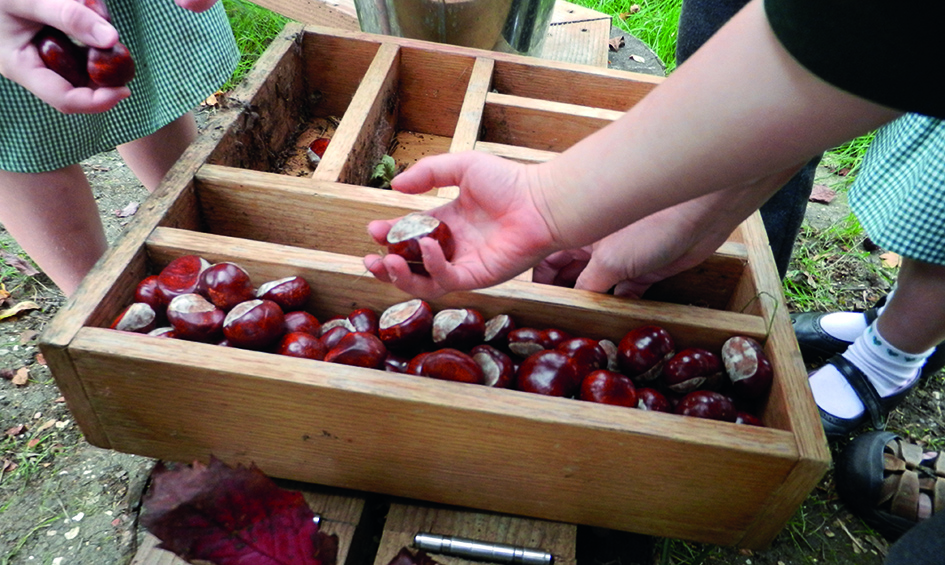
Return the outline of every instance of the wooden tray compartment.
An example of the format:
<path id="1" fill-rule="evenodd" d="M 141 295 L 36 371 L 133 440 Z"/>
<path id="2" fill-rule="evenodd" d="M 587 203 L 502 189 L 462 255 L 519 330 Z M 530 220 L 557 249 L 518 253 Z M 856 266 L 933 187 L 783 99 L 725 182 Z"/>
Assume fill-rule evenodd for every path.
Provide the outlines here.
<path id="1" fill-rule="evenodd" d="M 322 318 L 361 307 L 380 310 L 410 297 L 366 274 L 360 256 L 377 250 L 364 231 L 367 221 L 434 207 L 451 194 L 447 187 L 435 195 L 409 196 L 336 181 L 358 176 L 350 153 L 383 146 L 374 143 L 383 93 L 398 92 L 390 130 L 422 131 L 451 138 L 449 151 L 479 147 L 495 70 L 506 63 L 521 72 L 533 62 L 520 57 L 328 29 L 290 27 L 234 96 L 238 102 L 219 112 L 219 126 L 189 149 L 116 246 L 100 262 L 43 335 L 40 345 L 77 422 L 92 444 L 148 456 L 186 461 L 216 456 L 231 464 L 253 462 L 272 476 L 541 518 L 752 548 L 764 547 L 789 519 L 825 471 L 830 459 L 759 217 L 748 219 L 710 261 L 653 289 L 657 300 L 635 301 L 515 280 L 484 291 L 451 294 L 433 303 L 435 307 L 470 306 L 490 315 L 507 312 L 523 324 L 558 327 L 582 336 L 617 339 L 637 324 L 661 323 L 681 346 L 717 347 L 732 334 L 750 335 L 763 341 L 777 376 L 762 415 L 763 429 L 418 378 L 249 351 L 116 332 L 105 328 L 132 298 L 135 283 L 179 256 L 195 252 L 214 262 L 231 259 L 248 269 L 256 283 L 299 273 L 316 288 L 308 309 Z M 324 163 L 341 163 L 337 179 L 295 178 L 248 166 L 267 145 L 283 143 L 293 135 L 274 123 L 298 101 L 299 74 L 312 84 L 327 70 L 306 70 L 317 47 L 345 46 L 349 51 L 329 65 L 341 93 L 324 95 L 325 113 L 343 112 L 330 151 Z M 574 104 L 593 109 L 592 99 L 540 103 L 511 90 L 503 100 L 561 115 L 575 113 Z M 436 119 L 413 113 L 433 103 L 418 96 L 434 90 L 445 100 Z M 351 51 L 363 54 L 361 79 L 341 78 Z M 587 72 L 607 80 L 633 81 L 633 77 L 563 65 L 562 73 Z M 535 157 L 542 152 L 525 147 L 520 155 Z M 423 76 L 441 62 L 446 71 Z M 538 62 L 537 76 L 551 72 Z"/>

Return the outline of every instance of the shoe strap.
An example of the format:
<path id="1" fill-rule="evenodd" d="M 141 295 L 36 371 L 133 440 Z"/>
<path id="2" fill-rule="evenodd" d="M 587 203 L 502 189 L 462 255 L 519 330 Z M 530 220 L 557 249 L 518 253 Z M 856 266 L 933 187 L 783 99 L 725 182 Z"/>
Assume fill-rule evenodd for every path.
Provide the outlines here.
<path id="1" fill-rule="evenodd" d="M 881 397 L 865 375 L 852 363 L 841 355 L 836 355 L 827 362 L 833 365 L 848 382 L 857 394 L 871 418 L 874 429 L 881 430 L 885 428 L 885 415 Z"/>

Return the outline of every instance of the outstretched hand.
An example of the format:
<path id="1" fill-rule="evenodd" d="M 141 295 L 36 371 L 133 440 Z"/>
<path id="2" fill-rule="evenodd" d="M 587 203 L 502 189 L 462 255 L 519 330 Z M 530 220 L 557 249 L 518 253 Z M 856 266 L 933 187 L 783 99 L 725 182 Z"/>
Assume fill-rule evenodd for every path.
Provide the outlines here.
<path id="1" fill-rule="evenodd" d="M 555 249 L 555 235 L 540 212 L 542 205 L 535 168 L 486 154 L 471 152 L 442 155 L 423 159 L 393 180 L 392 187 L 397 191 L 414 194 L 426 192 L 437 187 L 459 186 L 461 190 L 457 198 L 442 206 L 426 212 L 446 223 L 454 235 L 456 250 L 451 262 L 446 261 L 442 251 L 434 240 L 426 238 L 421 241 L 424 265 L 430 276 L 417 275 L 411 272 L 405 260 L 397 255 L 369 255 L 364 258 L 365 267 L 379 280 L 392 283 L 400 289 L 418 297 L 433 298 L 452 291 L 489 287 L 508 280 L 530 268 Z M 379 244 L 386 245 L 386 236 L 395 220 L 372 221 L 368 227 L 369 234 Z"/>
<path id="2" fill-rule="evenodd" d="M 32 40 L 38 31 L 45 25 L 55 27 L 84 44 L 105 49 L 112 47 L 118 40 L 118 33 L 112 25 L 93 10 L 74 0 L 9 0 L 0 3 L 0 75 L 19 84 L 51 106 L 64 113 L 98 113 L 106 111 L 131 94 L 127 87 L 109 88 L 76 88 L 65 79 L 45 66 Z"/>

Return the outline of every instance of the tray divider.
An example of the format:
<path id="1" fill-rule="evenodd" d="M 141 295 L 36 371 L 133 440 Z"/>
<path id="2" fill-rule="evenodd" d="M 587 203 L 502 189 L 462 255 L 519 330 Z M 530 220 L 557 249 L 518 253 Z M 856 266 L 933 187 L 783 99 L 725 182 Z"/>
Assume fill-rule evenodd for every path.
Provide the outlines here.
<path id="1" fill-rule="evenodd" d="M 400 47 L 394 44 L 386 43 L 381 45 L 340 123 L 319 165 L 311 178 L 316 181 L 349 182 L 356 185 L 366 182 L 374 166 L 386 152 L 394 132 L 397 119 L 397 89 L 399 85 Z"/>
<path id="2" fill-rule="evenodd" d="M 495 62 L 491 59 L 479 57 L 475 62 L 450 148 L 450 154 L 475 149 L 481 128 L 483 115 L 486 99 L 491 87 Z M 453 186 L 439 188 L 436 195 L 447 198 L 455 198 L 459 192 L 458 187 Z"/>

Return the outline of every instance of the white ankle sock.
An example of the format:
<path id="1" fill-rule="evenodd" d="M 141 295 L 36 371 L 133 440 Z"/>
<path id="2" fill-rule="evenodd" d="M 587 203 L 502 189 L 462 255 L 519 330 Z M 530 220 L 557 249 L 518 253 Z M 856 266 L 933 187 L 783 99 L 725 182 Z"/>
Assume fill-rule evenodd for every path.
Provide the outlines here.
<path id="1" fill-rule="evenodd" d="M 875 322 L 852 343 L 851 346 L 841 355 L 862 371 L 875 388 L 880 397 L 888 397 L 902 390 L 913 383 L 918 377 L 922 367 L 935 348 L 919 354 L 906 353 L 892 346 L 878 333 Z M 833 365 L 828 364 L 811 375 L 809 381 L 816 402 L 824 411 L 842 418 L 854 418 L 862 414 L 865 408 L 853 388 Z"/>
<path id="2" fill-rule="evenodd" d="M 865 315 L 859 312 L 834 312 L 826 315 L 820 319 L 820 324 L 824 331 L 833 337 L 845 341 L 852 342 L 864 332 L 867 327 L 867 323 Z M 887 296 L 887 300 L 882 307 L 878 308 L 877 312 L 881 313 L 896 290 L 893 289 Z"/>

